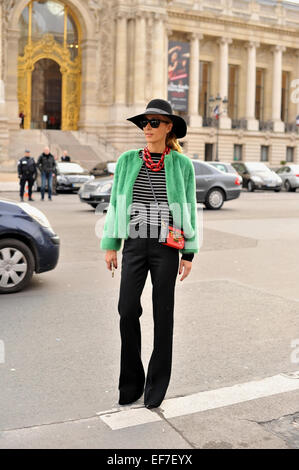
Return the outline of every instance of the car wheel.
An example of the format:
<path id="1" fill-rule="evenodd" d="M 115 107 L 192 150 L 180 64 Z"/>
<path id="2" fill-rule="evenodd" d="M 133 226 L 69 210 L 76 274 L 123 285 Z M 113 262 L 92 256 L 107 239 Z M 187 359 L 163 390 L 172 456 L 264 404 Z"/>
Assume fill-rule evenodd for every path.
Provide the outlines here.
<path id="1" fill-rule="evenodd" d="M 277 188 L 276 189 L 275 187 L 274 192 L 280 192 L 281 191 L 281 187 Z"/>
<path id="2" fill-rule="evenodd" d="M 284 186 L 286 190 L 286 191 L 291 192 L 297 191 L 296 190 L 296 188 L 292 188 L 291 184 L 287 179 L 284 184 Z"/>
<path id="3" fill-rule="evenodd" d="M 253 181 L 249 180 L 247 186 L 247 188 L 249 192 L 253 192 L 255 189 L 255 187 Z"/>
<path id="4" fill-rule="evenodd" d="M 205 205 L 208 209 L 217 210 L 221 208 L 224 202 L 224 194 L 222 190 L 218 188 L 217 188 L 210 190 L 205 201 Z"/>
<path id="5" fill-rule="evenodd" d="M 31 280 L 35 266 L 35 260 L 32 251 L 27 246 L 27 245 L 20 241 L 15 239 L 2 239 L 0 242 L 0 293 L 13 293 L 22 290 Z"/>

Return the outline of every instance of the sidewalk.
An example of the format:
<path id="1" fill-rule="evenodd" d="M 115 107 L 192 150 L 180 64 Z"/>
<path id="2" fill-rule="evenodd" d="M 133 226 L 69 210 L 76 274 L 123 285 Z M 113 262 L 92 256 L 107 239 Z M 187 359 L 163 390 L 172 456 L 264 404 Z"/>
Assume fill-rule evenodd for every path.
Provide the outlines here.
<path id="1" fill-rule="evenodd" d="M 18 191 L 19 187 L 19 181 L 16 173 L 2 173 L 4 172 L 0 173 L 0 192 L 3 191 Z"/>

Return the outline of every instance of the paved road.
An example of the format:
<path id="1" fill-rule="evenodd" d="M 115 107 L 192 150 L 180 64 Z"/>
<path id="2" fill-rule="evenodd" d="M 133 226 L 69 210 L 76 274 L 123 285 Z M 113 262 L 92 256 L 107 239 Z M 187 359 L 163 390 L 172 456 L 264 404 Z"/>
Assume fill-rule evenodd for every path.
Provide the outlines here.
<path id="1" fill-rule="evenodd" d="M 59 265 L 54 271 L 35 276 L 29 288 L 21 293 L 0 297 L 0 344 L 5 345 L 5 362 L 0 365 L 0 448 L 65 447 L 80 448 L 276 448 L 299 447 L 299 379 L 280 376 L 299 370 L 296 352 L 296 338 L 299 346 L 299 291 L 298 287 L 299 231 L 299 193 L 243 192 L 239 199 L 228 203 L 218 212 L 203 210 L 203 247 L 194 260 L 191 274 L 183 283 L 178 280 L 176 293 L 173 373 L 162 413 L 144 410 L 142 400 L 133 407 L 117 408 L 117 387 L 120 347 L 117 306 L 120 272 L 118 268 L 114 280 L 106 269 L 95 230 L 102 227 L 103 219 L 87 206 L 80 203 L 77 195 L 61 194 L 49 202 L 36 200 L 33 204 L 42 209 L 61 238 L 61 253 Z M 151 283 L 149 275 L 142 297 L 143 312 L 142 321 L 144 365 L 149 361 L 152 345 Z M 0 193 L 0 197 L 8 197 L 17 201 L 17 193 Z"/>

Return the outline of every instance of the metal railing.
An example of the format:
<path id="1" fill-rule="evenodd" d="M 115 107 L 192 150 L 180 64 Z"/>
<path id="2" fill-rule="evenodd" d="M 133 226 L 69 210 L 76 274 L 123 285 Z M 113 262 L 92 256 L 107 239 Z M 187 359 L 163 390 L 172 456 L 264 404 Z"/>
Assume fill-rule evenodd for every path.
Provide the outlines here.
<path id="1" fill-rule="evenodd" d="M 262 131 L 273 131 L 273 121 L 269 120 L 267 121 L 259 121 L 259 130 Z"/>

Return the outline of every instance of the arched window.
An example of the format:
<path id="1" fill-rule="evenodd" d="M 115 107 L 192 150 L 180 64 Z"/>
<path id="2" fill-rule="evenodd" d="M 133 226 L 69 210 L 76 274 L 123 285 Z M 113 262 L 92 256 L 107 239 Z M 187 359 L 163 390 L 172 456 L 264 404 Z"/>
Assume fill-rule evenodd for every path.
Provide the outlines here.
<path id="1" fill-rule="evenodd" d="M 45 0 L 34 0 L 29 2 L 27 6 L 23 11 L 19 21 L 20 32 L 19 47 L 19 55 L 24 55 L 24 50 L 26 45 L 40 40 L 46 34 L 52 34 L 56 42 L 65 47 L 70 51 L 70 55 L 72 59 L 77 58 L 80 42 L 79 33 L 75 19 L 68 7 L 59 1 Z"/>

